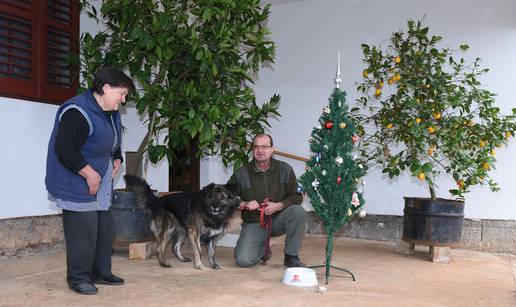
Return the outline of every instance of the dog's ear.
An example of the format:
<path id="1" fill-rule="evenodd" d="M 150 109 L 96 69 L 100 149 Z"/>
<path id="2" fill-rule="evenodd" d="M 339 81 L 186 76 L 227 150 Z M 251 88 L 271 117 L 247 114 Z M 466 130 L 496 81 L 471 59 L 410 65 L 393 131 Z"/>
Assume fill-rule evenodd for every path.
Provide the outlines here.
<path id="1" fill-rule="evenodd" d="M 206 192 L 212 189 L 214 189 L 212 188 L 216 185 L 213 183 L 211 183 L 207 185 L 201 189 L 201 191 Z"/>
<path id="2" fill-rule="evenodd" d="M 238 188 L 237 184 L 231 183 L 227 183 L 226 185 L 225 183 L 225 188 L 234 193 L 238 192 Z"/>

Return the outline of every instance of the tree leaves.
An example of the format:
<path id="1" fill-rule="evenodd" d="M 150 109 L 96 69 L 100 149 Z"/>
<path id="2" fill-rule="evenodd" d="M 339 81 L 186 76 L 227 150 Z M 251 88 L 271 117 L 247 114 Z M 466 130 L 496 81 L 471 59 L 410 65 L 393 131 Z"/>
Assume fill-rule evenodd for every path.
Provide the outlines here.
<path id="1" fill-rule="evenodd" d="M 94 36 L 86 33 L 81 41 L 84 86 L 88 86 L 95 71 L 102 66 L 115 66 L 128 69 L 132 77 L 139 86 L 138 95 L 133 95 L 139 113 L 159 114 L 153 126 L 149 127 L 154 135 L 164 133 L 168 136 L 163 144 L 154 143 L 149 145 L 149 153 L 154 161 L 174 154 L 163 153 L 164 147 L 170 152 L 179 151 L 192 140 L 196 142 L 200 155 L 221 155 L 225 164 L 238 160 L 237 164 L 247 160 L 247 144 L 254 134 L 261 133 L 268 124 L 268 116 L 278 116 L 279 96 L 275 95 L 260 106 L 256 103 L 254 92 L 247 84 L 254 84 L 254 77 L 264 61 L 272 62 L 276 45 L 267 38 L 270 33 L 264 24 L 269 15 L 269 5 L 262 8 L 257 0 L 228 0 L 208 1 L 198 0 L 164 1 L 158 2 L 154 0 L 126 1 L 104 0 L 100 11 L 107 30 Z M 96 9 L 86 1 L 80 1 L 92 16 L 97 14 Z"/>
<path id="2" fill-rule="evenodd" d="M 495 105 L 494 94 L 483 88 L 479 79 L 489 70 L 480 66 L 481 59 L 477 58 L 473 63 L 468 63 L 462 58 L 457 57 L 455 51 L 448 48 L 441 48 L 436 44 L 443 39 L 439 36 L 429 36 L 429 27 L 423 27 L 421 21 L 415 22 L 409 19 L 406 30 L 393 33 L 388 47 L 362 45 L 367 74 L 363 74 L 364 79 L 357 84 L 357 91 L 362 94 L 356 101 L 363 107 L 365 114 L 361 116 L 361 123 L 370 134 L 365 137 L 364 148 L 369 147 L 364 153 L 369 161 L 375 161 L 382 166 L 383 173 L 387 173 L 390 178 L 397 176 L 408 166 L 411 174 L 428 183 L 433 198 L 434 185 L 433 178 L 443 171 L 453 178 L 457 183 L 458 188 L 450 190 L 452 194 L 462 197 L 475 184 L 488 184 L 493 191 L 498 187 L 489 177 L 489 171 L 494 169 L 494 150 L 513 136 L 516 128 L 516 113 L 514 109 L 510 115 L 502 115 L 499 107 Z M 458 48 L 465 53 L 470 47 L 464 44 Z"/>

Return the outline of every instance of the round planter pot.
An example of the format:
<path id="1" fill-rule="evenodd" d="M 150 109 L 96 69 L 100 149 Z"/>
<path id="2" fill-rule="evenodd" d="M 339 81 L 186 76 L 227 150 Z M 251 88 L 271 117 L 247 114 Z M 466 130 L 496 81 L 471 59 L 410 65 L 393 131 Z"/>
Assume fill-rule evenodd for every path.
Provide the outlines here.
<path id="1" fill-rule="evenodd" d="M 441 246 L 453 246 L 458 244 L 461 240 L 461 236 L 464 214 L 464 202 L 460 201 L 444 199 L 439 199 L 404 197 L 405 203 L 403 225 L 403 233 L 402 240 L 406 242 L 420 245 Z"/>
<path id="2" fill-rule="evenodd" d="M 115 190 L 112 205 L 112 211 L 115 227 L 114 244 L 139 242 L 153 240 L 154 237 L 150 228 L 151 216 L 151 212 L 147 208 L 138 206 L 136 205 L 133 193 L 125 190 Z"/>

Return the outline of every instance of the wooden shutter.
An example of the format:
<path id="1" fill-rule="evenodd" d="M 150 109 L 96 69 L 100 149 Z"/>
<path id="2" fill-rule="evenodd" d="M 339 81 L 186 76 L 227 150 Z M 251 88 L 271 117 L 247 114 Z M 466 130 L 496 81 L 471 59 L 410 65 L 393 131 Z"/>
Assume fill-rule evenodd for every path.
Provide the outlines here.
<path id="1" fill-rule="evenodd" d="M 20 96 L 30 96 L 32 97 L 36 95 L 37 83 L 38 67 L 34 60 L 39 51 L 37 44 L 37 37 L 38 31 L 37 24 L 38 18 L 37 13 L 30 0 L 22 1 L 24 0 L 0 0 L 0 94 L 13 97 Z"/>
<path id="2" fill-rule="evenodd" d="M 76 94 L 78 86 L 78 68 L 70 65 L 69 57 L 78 55 L 79 27 L 79 19 L 78 0 L 0 0 L 0 95 L 59 104 Z"/>
<path id="3" fill-rule="evenodd" d="M 45 31 L 41 36 L 43 53 L 41 59 L 42 64 L 40 74 L 41 79 L 40 88 L 40 95 L 46 100 L 51 102 L 60 103 L 75 95 L 78 87 L 78 68 L 69 64 L 70 57 L 77 56 L 78 52 L 79 18 L 78 6 L 76 0 L 47 0 L 46 8 L 42 8 L 45 13 L 43 18 L 43 22 Z"/>

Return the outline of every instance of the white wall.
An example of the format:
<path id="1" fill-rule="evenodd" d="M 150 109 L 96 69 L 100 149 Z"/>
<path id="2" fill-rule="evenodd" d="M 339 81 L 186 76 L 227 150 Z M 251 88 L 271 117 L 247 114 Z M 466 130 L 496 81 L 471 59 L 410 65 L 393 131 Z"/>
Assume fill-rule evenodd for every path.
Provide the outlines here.
<path id="1" fill-rule="evenodd" d="M 306 0 L 297 2 L 273 4 L 269 25 L 273 33 L 272 38 L 277 44 L 277 53 L 273 70 L 263 69 L 256 87 L 258 101 L 264 101 L 274 93 L 279 93 L 282 97 L 280 112 L 283 116 L 277 121 L 273 121 L 271 132 L 279 150 L 305 157 L 310 156 L 308 141 L 311 130 L 318 120 L 331 92 L 335 75 L 337 51 L 342 51 L 343 88 L 348 94 L 347 100 L 351 105 L 357 97 L 354 82 L 359 81 L 364 67 L 361 61 L 362 55 L 360 47 L 361 43 L 387 45 L 392 32 L 405 28 L 407 19 L 419 19 L 426 15 L 424 21 L 432 33 L 443 37 L 443 46 L 456 47 L 465 42 L 472 48 L 466 55 L 472 58 L 481 57 L 485 66 L 491 69 L 485 82 L 489 89 L 498 94 L 497 102 L 507 114 L 516 105 L 514 95 L 516 63 L 513 56 L 516 49 L 516 0 L 483 1 L 479 0 L 432 1 L 414 0 L 394 0 L 388 1 L 366 0 Z M 476 188 L 466 196 L 466 217 L 474 218 L 516 219 L 516 208 L 514 202 L 516 179 L 516 163 L 512 157 L 516 156 L 516 143 L 513 139 L 508 147 L 497 151 L 497 171 L 493 174 L 502 189 L 495 194 L 486 188 Z M 370 171 L 367 177 L 366 194 L 366 209 L 369 213 L 402 215 L 403 196 L 428 196 L 427 187 L 406 176 L 393 180 L 382 177 L 379 171 Z M 224 180 L 228 175 L 209 164 L 209 181 Z M 449 197 L 448 190 L 454 185 L 443 178 L 439 183 L 438 197 Z M 292 164 L 299 177 L 304 171 L 304 163 L 288 160 Z"/>

